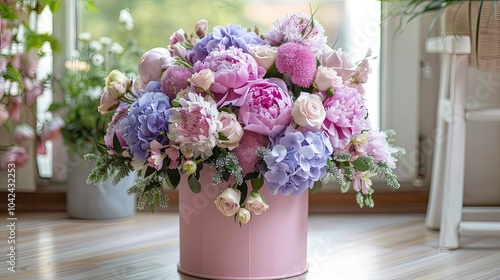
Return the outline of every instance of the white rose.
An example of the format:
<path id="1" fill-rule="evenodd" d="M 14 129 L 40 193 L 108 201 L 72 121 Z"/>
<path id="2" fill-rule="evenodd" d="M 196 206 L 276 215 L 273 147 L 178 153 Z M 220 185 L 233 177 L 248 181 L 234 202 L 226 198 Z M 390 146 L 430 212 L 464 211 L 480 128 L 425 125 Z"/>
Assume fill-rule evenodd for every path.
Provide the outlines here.
<path id="1" fill-rule="evenodd" d="M 244 224 L 248 223 L 251 217 L 251 215 L 250 211 L 244 208 L 240 208 L 237 214 L 238 221 Z"/>
<path id="2" fill-rule="evenodd" d="M 204 69 L 200 71 L 192 75 L 192 76 L 189 80 L 194 87 L 199 91 L 203 92 L 207 92 L 211 87 L 215 81 L 215 77 L 213 72 L 209 69 Z"/>
<path id="3" fill-rule="evenodd" d="M 269 205 L 267 204 L 266 203 L 260 193 L 256 192 L 252 192 L 249 198 L 247 199 L 246 204 L 246 208 L 247 208 L 252 211 L 255 215 L 261 215 L 261 214 L 269 209 Z"/>
<path id="4" fill-rule="evenodd" d="M 317 69 L 315 78 L 314 83 L 314 87 L 318 89 L 320 91 L 325 92 L 334 87 L 334 86 L 338 86 L 342 85 L 342 77 L 338 76 L 336 71 L 332 68 L 321 66 L 320 65 Z"/>
<path id="5" fill-rule="evenodd" d="M 222 111 L 218 116 L 218 120 L 222 123 L 222 127 L 221 131 L 227 138 L 227 140 L 223 140 L 219 139 L 218 147 L 227 148 L 230 150 L 232 150 L 238 146 L 243 135 L 243 129 L 240 123 L 239 123 L 235 114 Z"/>
<path id="6" fill-rule="evenodd" d="M 214 202 L 217 208 L 223 215 L 228 217 L 236 214 L 240 208 L 239 202 L 241 197 L 241 193 L 239 190 L 232 188 L 226 188 L 219 194 Z"/>
<path id="7" fill-rule="evenodd" d="M 131 85 L 131 81 L 128 77 L 118 70 L 112 70 L 106 78 L 105 80 L 105 84 L 108 88 L 112 82 L 115 82 L 122 85 L 127 86 L 127 87 Z"/>
<path id="8" fill-rule="evenodd" d="M 268 45 L 254 45 L 249 48 L 248 53 L 257 61 L 258 65 L 266 69 L 266 70 L 270 68 L 275 62 L 278 53 L 278 49 L 279 48 Z"/>
<path id="9" fill-rule="evenodd" d="M 321 97 L 315 94 L 311 94 L 303 92 L 301 94 L 294 103 L 294 106 L 292 110 L 292 116 L 294 120 L 298 125 L 315 131 L 319 130 L 325 119 L 326 114 Z"/>

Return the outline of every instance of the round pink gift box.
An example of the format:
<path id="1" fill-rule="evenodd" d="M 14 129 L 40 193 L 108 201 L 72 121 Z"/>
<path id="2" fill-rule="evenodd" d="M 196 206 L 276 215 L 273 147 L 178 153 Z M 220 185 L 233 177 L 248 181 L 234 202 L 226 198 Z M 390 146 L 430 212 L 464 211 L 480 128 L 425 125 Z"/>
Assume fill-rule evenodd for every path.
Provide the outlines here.
<path id="1" fill-rule="evenodd" d="M 227 182 L 216 186 L 211 184 L 212 176 L 207 172 L 202 172 L 200 179 L 202 191 L 196 194 L 191 191 L 184 175 L 179 186 L 180 260 L 178 267 L 179 271 L 186 274 L 207 279 L 279 279 L 299 275 L 307 272 L 307 230 L 308 208 L 308 191 L 299 196 L 270 195 L 265 185 L 260 191 L 270 206 L 270 210 L 259 216 L 253 214 L 249 223 L 240 225 L 231 217 L 225 217 L 216 209 L 214 201 L 220 190 L 230 186 Z"/>

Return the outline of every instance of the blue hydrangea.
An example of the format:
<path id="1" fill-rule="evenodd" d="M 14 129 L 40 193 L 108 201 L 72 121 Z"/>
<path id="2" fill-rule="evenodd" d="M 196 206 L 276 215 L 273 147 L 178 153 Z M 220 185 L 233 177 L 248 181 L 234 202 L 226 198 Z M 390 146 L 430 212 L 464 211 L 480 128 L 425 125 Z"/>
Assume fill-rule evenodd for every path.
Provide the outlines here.
<path id="1" fill-rule="evenodd" d="M 131 106 L 127 116 L 122 120 L 120 124 L 124 129 L 124 139 L 128 146 L 131 153 L 136 161 L 143 161 L 147 159 L 149 154 L 150 143 L 155 140 L 162 144 L 168 144 L 168 139 L 167 135 L 168 129 L 168 122 L 170 114 L 170 100 L 165 94 L 157 92 L 144 92 Z"/>
<path id="2" fill-rule="evenodd" d="M 324 132 L 304 132 L 288 129 L 283 136 L 271 142 L 275 145 L 269 154 L 263 158 L 269 170 L 264 173 L 265 183 L 273 194 L 280 192 L 286 195 L 291 194 L 298 195 L 302 193 L 313 186 L 314 182 L 325 176 L 327 159 L 333 154 L 333 149 L 327 136 Z"/>
<path id="3" fill-rule="evenodd" d="M 227 27 L 218 26 L 214 27 L 213 32 L 208 34 L 197 43 L 193 47 L 189 54 L 189 61 L 193 64 L 197 61 L 201 61 L 215 48 L 219 48 L 220 44 L 228 48 L 234 46 L 241 49 L 245 52 L 247 52 L 249 45 L 261 45 L 266 43 L 254 32 L 250 32 L 238 25 L 229 24 Z"/>

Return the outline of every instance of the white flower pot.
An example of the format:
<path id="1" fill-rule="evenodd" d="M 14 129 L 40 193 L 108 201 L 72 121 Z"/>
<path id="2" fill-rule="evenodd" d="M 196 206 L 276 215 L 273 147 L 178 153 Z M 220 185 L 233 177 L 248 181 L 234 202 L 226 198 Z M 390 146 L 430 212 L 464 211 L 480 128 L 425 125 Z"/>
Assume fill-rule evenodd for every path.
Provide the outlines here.
<path id="1" fill-rule="evenodd" d="M 113 186 L 111 179 L 97 185 L 88 185 L 86 182 L 88 176 L 96 164 L 82 160 L 81 164 L 71 170 L 67 183 L 67 213 L 70 218 L 85 219 L 107 219 L 122 218 L 134 215 L 136 211 L 136 200 L 135 196 L 129 196 L 126 192 L 129 187 L 133 185 L 136 178 L 136 174 L 132 173 L 120 181 L 117 185 Z"/>

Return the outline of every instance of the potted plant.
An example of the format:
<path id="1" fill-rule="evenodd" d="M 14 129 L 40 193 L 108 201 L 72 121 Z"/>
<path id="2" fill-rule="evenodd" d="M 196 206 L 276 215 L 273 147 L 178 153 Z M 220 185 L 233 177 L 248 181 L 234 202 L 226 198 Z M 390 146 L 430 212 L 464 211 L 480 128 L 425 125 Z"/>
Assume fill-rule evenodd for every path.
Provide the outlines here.
<path id="1" fill-rule="evenodd" d="M 497 61 L 500 56 L 500 51 L 498 47 L 500 43 L 500 20 L 497 16 L 497 1 L 473 0 L 443 0 L 437 1 L 415 0 L 410 1 L 398 0 L 381 0 L 393 4 L 388 8 L 387 16 L 400 16 L 400 23 L 399 27 L 401 31 L 408 23 L 420 15 L 431 12 L 437 12 L 431 27 L 432 28 L 437 20 L 441 17 L 443 35 L 465 35 L 470 36 L 471 42 L 471 58 L 470 62 L 471 66 L 476 67 L 481 70 L 488 71 L 500 71 L 500 65 Z"/>
<path id="2" fill-rule="evenodd" d="M 67 212 L 70 217 L 96 219 L 113 218 L 129 216 L 135 213 L 135 197 L 127 195 L 125 191 L 117 191 L 112 188 L 126 188 L 134 184 L 135 176 L 131 175 L 118 182 L 107 181 L 90 188 L 86 183 L 86 178 L 94 166 L 82 159 L 85 154 L 98 152 L 94 144 L 94 139 L 103 139 L 112 116 L 112 114 L 100 114 L 96 112 L 99 105 L 105 79 L 111 69 L 119 69 L 128 74 L 135 67 L 127 63 L 127 57 L 132 57 L 138 51 L 132 38 L 124 46 L 110 38 L 104 36 L 94 41 L 90 33 L 82 33 L 78 35 L 79 49 L 74 51 L 70 60 L 65 62 L 66 71 L 61 76 L 55 75 L 54 80 L 55 88 L 61 91 L 64 96 L 62 102 L 52 103 L 48 110 L 61 115 L 64 123 L 61 128 L 63 140 L 71 159 L 68 164 L 71 174 L 68 178 L 67 201 Z M 121 10 L 120 27 L 127 33 L 133 27 L 132 18 L 127 10 Z"/>

